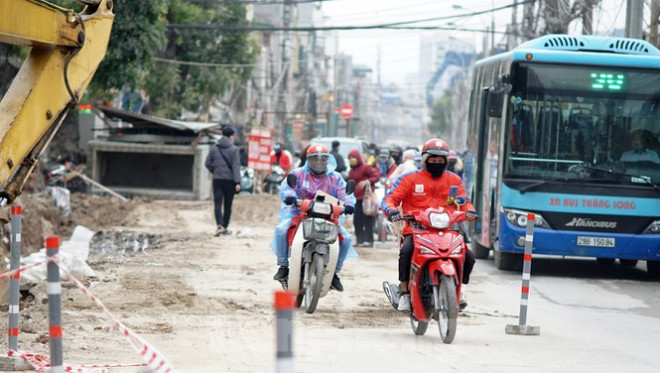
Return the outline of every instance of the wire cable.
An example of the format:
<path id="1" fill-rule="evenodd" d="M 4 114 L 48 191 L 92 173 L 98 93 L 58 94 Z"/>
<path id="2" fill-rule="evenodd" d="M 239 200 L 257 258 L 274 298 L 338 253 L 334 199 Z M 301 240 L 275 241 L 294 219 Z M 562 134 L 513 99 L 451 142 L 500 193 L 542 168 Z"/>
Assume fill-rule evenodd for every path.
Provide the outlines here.
<path id="1" fill-rule="evenodd" d="M 467 13 L 449 16 L 436 17 L 414 20 L 372 25 L 350 26 L 331 26 L 309 27 L 284 27 L 274 26 L 266 27 L 244 26 L 211 25 L 205 24 L 171 24 L 167 26 L 168 28 L 189 29 L 197 29 L 223 31 L 282 31 L 305 32 L 340 30 L 342 31 L 353 30 L 378 29 L 403 29 L 426 30 L 451 30 L 481 32 L 486 32 L 486 30 L 449 28 L 441 26 L 403 26 L 417 23 L 421 23 L 444 20 L 452 20 L 484 14 L 506 9 L 519 5 L 523 5 L 527 3 L 534 2 L 534 0 L 528 0 L 518 3 L 514 3 L 481 11 Z"/>

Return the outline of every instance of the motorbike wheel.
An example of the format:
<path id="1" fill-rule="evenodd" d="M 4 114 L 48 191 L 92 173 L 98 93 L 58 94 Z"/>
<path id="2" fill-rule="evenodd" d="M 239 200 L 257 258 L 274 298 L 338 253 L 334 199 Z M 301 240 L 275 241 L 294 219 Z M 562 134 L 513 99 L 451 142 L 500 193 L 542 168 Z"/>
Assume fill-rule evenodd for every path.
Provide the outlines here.
<path id="1" fill-rule="evenodd" d="M 454 339 L 456 333 L 458 309 L 457 300 L 456 288 L 452 278 L 443 275 L 440 279 L 439 290 L 434 293 L 438 294 L 438 298 L 436 304 L 439 307 L 436 312 L 440 336 L 444 343 L 451 343 Z"/>
<path id="2" fill-rule="evenodd" d="M 324 261 L 322 256 L 318 255 L 314 255 L 310 268 L 310 281 L 309 285 L 305 290 L 305 294 L 304 299 L 306 312 L 310 314 L 314 312 L 318 303 L 320 296 L 323 284 Z"/>
<path id="3" fill-rule="evenodd" d="M 412 329 L 416 336 L 417 335 L 424 335 L 427 330 L 428 326 L 429 323 L 427 322 L 417 320 L 413 314 L 410 315 L 410 320 Z"/>

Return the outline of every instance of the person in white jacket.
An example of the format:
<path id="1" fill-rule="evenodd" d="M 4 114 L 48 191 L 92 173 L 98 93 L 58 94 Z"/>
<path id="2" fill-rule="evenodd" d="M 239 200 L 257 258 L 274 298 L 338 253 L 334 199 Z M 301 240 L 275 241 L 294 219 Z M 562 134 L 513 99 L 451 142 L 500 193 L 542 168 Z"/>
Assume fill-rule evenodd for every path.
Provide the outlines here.
<path id="1" fill-rule="evenodd" d="M 392 172 L 388 179 L 388 185 L 393 185 L 399 177 L 409 172 L 418 170 L 414 162 L 415 150 L 409 149 L 405 151 L 404 150 L 402 158 L 403 162 Z"/>

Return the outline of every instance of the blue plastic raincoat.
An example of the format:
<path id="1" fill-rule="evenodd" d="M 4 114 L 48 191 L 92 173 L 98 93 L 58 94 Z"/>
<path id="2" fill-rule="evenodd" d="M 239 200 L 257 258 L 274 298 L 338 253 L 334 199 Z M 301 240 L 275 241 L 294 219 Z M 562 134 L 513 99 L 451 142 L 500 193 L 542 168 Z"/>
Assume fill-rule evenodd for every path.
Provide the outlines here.
<path id="1" fill-rule="evenodd" d="M 310 199 L 314 197 L 317 191 L 323 191 L 337 198 L 346 205 L 355 206 L 356 201 L 353 194 L 348 195 L 345 191 L 346 184 L 340 174 L 334 171 L 337 166 L 333 156 L 328 159 L 328 169 L 324 175 L 316 176 L 310 171 L 307 164 L 292 171 L 297 177 L 297 184 L 295 188 L 289 187 L 285 178 L 280 187 L 280 197 L 283 201 L 289 196 L 294 196 L 299 199 Z M 298 206 L 288 206 L 282 202 L 278 224 L 275 230 L 274 238 L 270 245 L 277 258 L 277 265 L 288 267 L 289 247 L 287 234 L 292 218 L 300 213 Z M 339 246 L 339 252 L 338 261 L 335 273 L 339 273 L 345 259 L 357 257 L 357 253 L 353 248 L 351 234 L 341 225 L 346 217 L 342 215 L 339 221 L 339 233 L 343 239 Z"/>

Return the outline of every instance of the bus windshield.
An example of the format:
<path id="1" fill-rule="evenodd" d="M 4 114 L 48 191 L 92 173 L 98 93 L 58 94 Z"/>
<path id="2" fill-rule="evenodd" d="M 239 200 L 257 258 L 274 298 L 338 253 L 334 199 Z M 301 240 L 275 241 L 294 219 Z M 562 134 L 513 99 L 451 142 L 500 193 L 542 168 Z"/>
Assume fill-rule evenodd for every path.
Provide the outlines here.
<path id="1" fill-rule="evenodd" d="M 524 62 L 512 66 L 511 80 L 512 84 L 506 127 L 506 144 L 504 176 L 510 178 L 547 180 L 552 179 L 580 180 L 587 183 L 644 184 L 660 182 L 660 71 L 647 69 L 547 64 L 536 64 Z M 602 172 L 597 169 L 608 169 L 616 172 Z"/>

